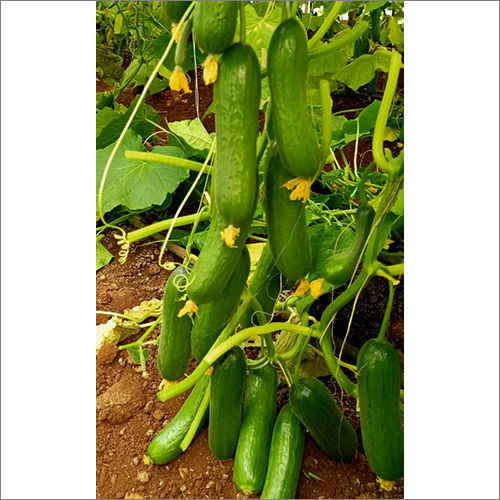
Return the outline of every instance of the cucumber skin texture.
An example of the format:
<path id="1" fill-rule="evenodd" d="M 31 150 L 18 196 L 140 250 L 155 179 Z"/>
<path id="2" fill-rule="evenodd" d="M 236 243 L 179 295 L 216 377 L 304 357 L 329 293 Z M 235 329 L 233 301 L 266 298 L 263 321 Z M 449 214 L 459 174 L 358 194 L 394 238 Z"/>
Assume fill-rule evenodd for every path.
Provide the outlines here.
<path id="1" fill-rule="evenodd" d="M 268 56 L 268 75 L 272 106 L 272 119 L 274 134 L 278 142 L 280 154 L 286 168 L 295 177 L 312 178 L 315 174 L 320 164 L 320 151 L 306 103 L 306 89 L 305 85 L 308 66 L 307 36 L 301 23 L 297 20 L 292 18 L 287 20 L 280 24 L 273 34 L 269 45 Z"/>
<path id="2" fill-rule="evenodd" d="M 219 63 L 219 74 L 214 86 L 216 145 L 217 154 L 214 183 L 215 202 L 222 217 L 229 224 L 239 227 L 253 217 L 258 197 L 258 180 L 256 146 L 259 129 L 258 125 L 261 81 L 259 63 L 253 48 L 246 44 L 236 43 L 224 52 Z"/>
<path id="3" fill-rule="evenodd" d="M 239 3 L 232 1 L 196 1 L 193 16 L 193 30 L 195 39 L 198 46 L 207 54 L 216 54 L 224 52 L 232 43 L 235 35 Z"/>
<path id="4" fill-rule="evenodd" d="M 237 346 L 231 349 L 214 367 L 210 388 L 209 419 L 208 441 L 210 449 L 213 455 L 220 460 L 226 460 L 234 456 L 241 424 L 243 395 L 246 375 L 246 359 L 242 349 Z"/>
<path id="5" fill-rule="evenodd" d="M 264 208 L 266 217 L 268 233 L 268 241 L 276 266 L 283 275 L 293 281 L 303 278 L 310 272 L 312 258 L 309 234 L 307 230 L 305 211 L 305 205 L 301 201 L 289 199 L 290 191 L 281 186 L 292 177 L 282 165 L 280 155 L 270 151 L 266 164 L 264 182 Z"/>
<path id="6" fill-rule="evenodd" d="M 183 276 L 188 278 L 188 271 L 182 266 L 178 266 L 171 274 L 166 285 L 163 300 L 163 317 L 159 342 L 157 361 L 159 372 L 164 379 L 171 381 L 175 381 L 183 376 L 189 364 L 191 352 L 190 339 L 192 326 L 192 322 L 188 315 L 179 318 L 176 316 L 185 304 L 182 299 L 186 292 L 178 290 L 173 282 L 179 280 L 178 276 Z"/>
<path id="7" fill-rule="evenodd" d="M 247 280 L 250 269 L 250 256 L 246 246 L 242 251 L 235 270 L 224 290 L 215 300 L 201 305 L 193 325 L 191 333 L 191 349 L 193 354 L 197 361 L 201 361 L 236 310 Z"/>
<path id="8" fill-rule="evenodd" d="M 147 451 L 148 455 L 155 464 L 166 464 L 178 456 L 182 452 L 180 445 L 190 426 L 194 418 L 210 381 L 210 376 L 203 376 L 197 383 L 175 417 L 169 422 L 163 428 L 152 440 L 149 445 Z"/>
<path id="9" fill-rule="evenodd" d="M 206 240 L 199 255 L 196 263 L 191 271 L 187 293 L 190 299 L 199 305 L 216 299 L 223 291 L 235 269 L 242 251 L 245 245 L 246 238 L 251 221 L 244 226 L 240 226 L 240 233 L 235 242 L 236 248 L 229 248 L 221 238 L 221 232 L 228 226 L 225 222 L 219 215 L 216 207 L 214 207 L 214 213 Z"/>
<path id="10" fill-rule="evenodd" d="M 248 285 L 248 289 L 251 294 L 255 296 L 261 307 L 261 312 L 265 313 L 268 320 L 274 309 L 275 304 L 281 290 L 281 276 L 279 271 L 275 265 L 275 263 L 268 243 L 263 248 L 261 255 L 256 268 Z M 257 325 L 257 316 L 254 312 L 254 309 L 250 306 L 240 319 L 240 324 L 242 329 Z"/>
<path id="11" fill-rule="evenodd" d="M 172 23 L 179 23 L 184 13 L 190 5 L 191 1 L 171 1 L 170 0 L 162 2 L 163 8 L 165 13 Z"/>
<path id="12" fill-rule="evenodd" d="M 355 215 L 356 223 L 356 231 L 353 243 L 349 249 L 344 252 L 338 254 L 334 254 L 325 259 L 321 265 L 321 271 L 322 275 L 327 281 L 335 286 L 339 286 L 349 281 L 354 273 L 361 252 L 370 232 L 375 213 L 372 207 L 365 205 L 360 205 Z"/>
<path id="13" fill-rule="evenodd" d="M 328 457 L 340 462 L 345 462 L 353 459 L 358 445 L 358 438 L 353 428 L 341 412 L 327 387 L 315 377 L 303 377 L 291 385 L 289 396 L 290 406 L 295 414 L 310 433 L 313 438 Z"/>
<path id="14" fill-rule="evenodd" d="M 265 499 L 291 499 L 295 498 L 296 491 L 302 463 L 305 437 L 305 430 L 302 424 L 292 411 L 288 403 L 281 408 L 276 420 L 273 431 L 268 465 L 265 483 L 260 498 Z"/>
<path id="15" fill-rule="evenodd" d="M 401 383 L 401 368 L 398 356 L 394 347 L 387 342 L 382 342 L 372 338 L 364 344 L 359 353 L 357 362 L 358 370 L 358 387 L 359 409 L 363 445 L 368 463 L 375 474 L 383 479 L 390 480 L 396 480 L 404 475 L 404 436 L 399 405 L 399 398 Z"/>
<path id="16" fill-rule="evenodd" d="M 239 490 L 246 495 L 255 495 L 261 491 L 265 480 L 269 455 L 273 426 L 276 416 L 276 401 L 278 382 L 276 371 L 272 365 L 269 364 L 260 369 L 250 370 L 248 377 L 245 398 L 243 418 L 237 445 L 234 464 L 234 481 Z"/>

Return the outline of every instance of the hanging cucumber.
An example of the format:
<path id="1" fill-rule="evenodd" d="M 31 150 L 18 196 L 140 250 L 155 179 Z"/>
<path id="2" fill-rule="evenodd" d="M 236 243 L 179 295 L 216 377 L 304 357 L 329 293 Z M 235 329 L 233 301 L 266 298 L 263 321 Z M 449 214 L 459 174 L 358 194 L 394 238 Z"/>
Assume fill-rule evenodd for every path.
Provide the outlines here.
<path id="1" fill-rule="evenodd" d="M 331 255 L 324 260 L 321 265 L 321 274 L 327 281 L 335 286 L 339 286 L 349 281 L 354 273 L 364 246 L 367 239 L 370 233 L 375 213 L 372 207 L 362 203 L 358 208 L 355 215 L 356 225 L 356 231 L 354 239 L 350 247 L 345 251 Z"/>
<path id="2" fill-rule="evenodd" d="M 234 243 L 231 248 L 221 236 L 227 225 L 218 213 L 217 207 L 213 207 L 213 216 L 208 234 L 202 249 L 190 274 L 187 294 L 192 301 L 199 305 L 216 299 L 223 291 L 235 269 L 242 251 L 245 245 L 246 238 L 250 223 L 240 227 L 239 233 L 234 240 Z"/>
<path id="3" fill-rule="evenodd" d="M 188 431 L 200 405 L 204 395 L 209 385 L 210 377 L 205 375 L 198 381 L 190 394 L 174 418 L 153 438 L 148 447 L 147 452 L 154 464 L 165 464 L 171 461 L 181 453 L 180 445 L 184 437 Z"/>
<path id="4" fill-rule="evenodd" d="M 222 217 L 228 224 L 239 227 L 252 218 L 256 207 L 258 186 L 256 150 L 256 144 L 259 131 L 258 123 L 261 81 L 258 59 L 252 47 L 246 44 L 236 43 L 224 52 L 220 61 L 219 75 L 214 87 L 216 143 L 217 156 L 214 183 L 215 202 Z"/>
<path id="5" fill-rule="evenodd" d="M 166 284 L 163 300 L 163 315 L 161 331 L 159 339 L 158 355 L 157 362 L 159 371 L 163 378 L 169 381 L 175 381 L 184 375 L 189 363 L 191 353 L 190 342 L 190 338 L 192 326 L 192 320 L 187 316 L 177 317 L 184 304 L 183 298 L 185 291 L 178 288 L 186 285 L 188 278 L 188 271 L 182 266 L 178 266 L 171 274 Z"/>
<path id="6" fill-rule="evenodd" d="M 288 190 L 282 186 L 292 177 L 282 165 L 280 155 L 276 152 L 275 143 L 269 149 L 265 168 L 264 187 L 264 204 L 268 233 L 268 241 L 276 266 L 283 275 L 294 281 L 305 277 L 309 272 L 311 265 L 311 248 L 309 236 L 307 229 L 304 204 L 297 200 L 290 200 Z"/>
<path id="7" fill-rule="evenodd" d="M 305 30 L 300 21 L 294 18 L 290 18 L 280 24 L 273 34 L 269 45 L 268 56 L 268 75 L 272 106 L 271 110 L 274 134 L 279 146 L 279 151 L 285 167 L 295 177 L 312 178 L 318 169 L 320 161 L 320 151 L 306 103 L 306 80 L 308 64 L 307 38 Z"/>
<path id="8" fill-rule="evenodd" d="M 175 53 L 175 67 L 170 77 L 169 84 L 171 89 L 178 92 L 183 91 L 187 94 L 192 92 L 189 86 L 188 81 L 183 69 L 183 66 L 185 58 L 187 44 L 192 28 L 192 18 L 189 18 L 184 24 L 178 41 Z"/>
<path id="9" fill-rule="evenodd" d="M 163 8 L 164 12 L 170 21 L 175 24 L 179 23 L 183 15 L 189 6 L 191 2 L 189 1 L 173 1 L 169 0 L 167 1 L 162 1 L 161 4 Z"/>
<path id="10" fill-rule="evenodd" d="M 191 349 L 193 354 L 197 361 L 201 361 L 236 310 L 250 270 L 250 257 L 246 246 L 240 256 L 236 268 L 233 273 L 226 286 L 220 295 L 212 301 L 201 305 L 198 313 L 194 321 L 191 333 Z"/>
<path id="11" fill-rule="evenodd" d="M 236 346 L 229 351 L 214 367 L 210 388 L 210 402 L 208 440 L 210 449 L 213 455 L 220 460 L 226 460 L 232 457 L 235 451 L 241 424 L 242 405 L 246 374 L 246 358 L 241 348 Z"/>
<path id="12" fill-rule="evenodd" d="M 404 436 L 401 418 L 400 408 L 401 368 L 398 355 L 394 347 L 384 340 L 372 339 L 363 345 L 358 355 L 357 365 L 358 369 L 358 387 L 359 409 L 363 446 L 368 463 L 375 474 L 384 480 L 396 480 L 404 475 Z"/>
<path id="13" fill-rule="evenodd" d="M 323 451 L 330 458 L 342 462 L 353 460 L 358 444 L 358 440 L 355 431 L 341 412 L 327 387 L 315 377 L 303 377 L 292 384 L 289 395 L 290 405 L 293 411 Z"/>
<path id="14" fill-rule="evenodd" d="M 233 42 L 235 34 L 239 4 L 235 1 L 196 1 L 193 16 L 194 17 L 193 32 L 194 30 L 195 41 L 202 51 L 209 55 L 204 63 L 204 80 L 206 85 L 215 82 L 217 78 L 218 69 L 216 60 L 214 55 L 224 52 Z"/>
<path id="15" fill-rule="evenodd" d="M 237 445 L 234 464 L 234 481 L 239 490 L 246 495 L 254 495 L 260 492 L 264 484 L 268 463 L 272 432 L 276 414 L 276 401 L 278 382 L 276 369 L 269 364 L 261 368 L 250 370 L 246 387 L 243 419 Z"/>
<path id="16" fill-rule="evenodd" d="M 250 306 L 240 319 L 240 324 L 242 329 L 250 327 L 258 324 L 256 315 L 260 312 L 265 314 L 266 320 L 270 320 L 277 299 L 281 290 L 281 276 L 279 270 L 276 268 L 269 244 L 265 244 L 256 268 L 248 285 L 248 290 L 257 300 L 261 307 L 261 311 L 256 311 Z"/>
<path id="17" fill-rule="evenodd" d="M 299 419 L 295 415 L 288 404 L 285 404 L 279 413 L 274 426 L 271 443 L 269 458 L 265 482 L 261 495 L 261 499 L 291 499 L 295 498 L 302 463 L 305 435 L 305 430 Z"/>

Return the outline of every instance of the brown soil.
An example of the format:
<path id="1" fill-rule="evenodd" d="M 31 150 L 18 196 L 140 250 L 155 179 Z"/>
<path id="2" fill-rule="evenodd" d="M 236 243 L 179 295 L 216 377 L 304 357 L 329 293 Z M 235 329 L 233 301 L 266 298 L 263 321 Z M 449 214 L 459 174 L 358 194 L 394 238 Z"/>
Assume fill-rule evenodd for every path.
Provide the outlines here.
<path id="1" fill-rule="evenodd" d="M 247 498 L 236 490 L 232 478 L 233 460 L 222 462 L 212 456 L 208 447 L 206 427 L 202 430 L 187 451 L 165 466 L 145 465 L 143 461 L 149 443 L 154 435 L 176 414 L 188 394 L 184 394 L 164 403 L 158 401 L 156 394 L 160 379 L 156 366 L 156 347 L 151 347 L 151 357 L 147 364 L 148 378 L 144 380 L 139 366 L 131 360 L 126 352 L 108 344 L 99 351 L 96 361 L 96 498 Z M 342 464 L 329 460 L 308 435 L 306 442 L 302 470 L 296 498 L 404 498 L 404 480 L 400 480 L 391 492 L 382 491 L 360 448 L 357 457 L 352 463 Z M 116 260 L 96 273 L 96 309 L 119 312 L 139 304 L 142 300 L 161 299 L 168 273 L 157 265 L 160 243 L 148 242 L 131 246 L 127 262 L 121 266 Z M 387 295 L 386 285 L 382 279 L 373 279 L 360 296 L 348 340 L 353 345 L 359 347 L 368 338 L 376 335 L 383 316 Z M 195 117 L 195 93 L 183 95 L 168 90 L 150 97 L 146 100 L 161 114 L 163 127 L 166 120 L 191 119 Z M 388 337 L 395 344 L 403 362 L 403 282 L 397 288 Z M 359 423 L 354 400 L 342 393 L 332 378 L 323 379 L 331 389 L 359 436 Z M 334 111 L 366 106 L 373 98 L 359 95 L 354 97 L 334 98 Z M 201 117 L 212 100 L 212 90 L 199 78 L 199 108 Z M 371 139 L 361 139 L 358 151 L 359 159 L 358 166 L 367 166 L 371 161 Z M 335 330 L 338 335 L 347 330 L 350 308 L 346 306 L 335 319 Z M 102 242 L 116 257 L 119 250 L 111 233 L 106 233 Z M 129 104 L 141 88 L 127 89 L 118 102 Z M 214 130 L 213 115 L 209 115 L 203 122 L 209 132 Z M 281 385 L 279 395 L 279 406 L 287 400 L 286 386 Z M 354 150 L 353 145 L 345 150 L 348 161 L 352 161 Z M 97 314 L 96 323 L 106 322 L 110 317 Z M 326 305 L 318 300 L 317 313 Z M 305 473 L 312 473 L 320 479 L 307 478 Z M 396 143 L 387 143 L 396 154 Z M 158 327 L 152 334 L 153 339 L 160 333 Z M 98 90 L 105 90 L 102 83 L 98 81 Z M 180 260 L 169 253 L 165 258 Z M 162 142 L 167 138 L 160 135 Z"/>

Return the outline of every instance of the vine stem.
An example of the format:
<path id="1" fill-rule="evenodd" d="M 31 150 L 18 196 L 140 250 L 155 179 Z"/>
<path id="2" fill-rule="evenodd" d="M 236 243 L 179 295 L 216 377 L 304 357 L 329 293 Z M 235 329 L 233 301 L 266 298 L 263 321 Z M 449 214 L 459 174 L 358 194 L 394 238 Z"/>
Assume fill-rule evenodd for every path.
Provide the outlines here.
<path id="1" fill-rule="evenodd" d="M 105 222 L 102 201 L 102 197 L 106 178 L 112 162 L 123 139 L 144 100 L 148 90 L 155 77 L 169 53 L 174 43 L 174 38 L 172 37 L 156 66 L 145 85 L 139 99 L 136 104 L 111 153 L 107 161 L 100 183 L 98 195 L 98 206 L 99 216 L 103 224 L 107 225 L 106 220 Z M 188 8 L 180 20 L 180 25 L 184 22 L 190 14 L 194 6 L 194 1 Z"/>
<path id="2" fill-rule="evenodd" d="M 385 336 L 389 322 L 392 309 L 393 302 L 394 296 L 394 286 L 392 281 L 388 281 L 389 285 L 389 295 L 387 304 L 383 319 L 378 336 L 378 340 L 383 340 Z"/>
<path id="3" fill-rule="evenodd" d="M 310 40 L 309 39 L 308 48 L 311 49 L 320 42 L 323 37 L 339 14 L 345 2 L 343 1 L 336 1 L 333 7 L 328 14 L 321 25 L 318 30 Z"/>
<path id="4" fill-rule="evenodd" d="M 183 226 L 193 224 L 198 217 L 197 213 L 188 215 L 157 222 L 130 232 L 127 235 L 127 241 L 131 243 L 135 242 L 167 229 L 173 224 L 173 227 Z M 209 219 L 210 217 L 208 213 L 199 214 L 199 221 L 204 221 Z"/>
<path id="5" fill-rule="evenodd" d="M 240 41 L 241 43 L 245 43 L 246 39 L 246 24 L 245 7 L 245 3 L 244 1 L 240 1 L 240 6 L 239 4 L 240 10 Z"/>
<path id="6" fill-rule="evenodd" d="M 181 168 L 197 172 L 204 170 L 204 174 L 212 175 L 212 167 L 208 166 L 204 169 L 204 164 L 194 161 L 182 158 L 156 153 L 127 150 L 125 152 L 125 159 L 133 161 L 139 161 L 153 163 L 158 163 Z"/>
<path id="7" fill-rule="evenodd" d="M 332 111 L 332 107 L 333 103 L 330 92 L 330 85 L 328 80 L 320 79 L 319 85 L 320 89 L 320 94 L 322 114 L 322 157 L 320 167 L 315 178 L 317 178 L 322 170 L 329 153 L 333 130 Z"/>
<path id="8" fill-rule="evenodd" d="M 226 327 L 217 340 L 212 348 L 205 356 L 194 371 L 186 378 L 176 384 L 157 393 L 157 396 L 160 401 L 165 401 L 182 393 L 193 386 L 209 368 L 210 366 L 233 347 L 240 344 L 249 338 L 256 335 L 261 335 L 281 330 L 290 331 L 302 335 L 308 335 L 310 328 L 289 323 L 277 322 L 250 328 L 244 329 L 225 340 L 221 342 L 220 340 L 224 333 L 230 334 L 235 327 L 234 321 L 235 315 L 232 322 Z M 240 320 L 238 316 L 236 323 Z M 311 336 L 316 337 L 315 333 Z M 250 301 L 249 299 L 245 307 Z"/>
<path id="9" fill-rule="evenodd" d="M 204 416 L 209 404 L 210 396 L 210 380 L 209 383 L 199 407 L 198 408 L 194 418 L 187 432 L 180 445 L 181 450 L 184 451 L 188 448 L 194 438 Z"/>
<path id="10" fill-rule="evenodd" d="M 384 92 L 376 120 L 373 137 L 372 148 L 373 157 L 378 168 L 383 172 L 390 174 L 395 169 L 387 158 L 383 146 L 384 138 L 387 121 L 394 96 L 396 91 L 401 63 L 401 54 L 394 49 L 391 54 L 390 68 L 388 73 L 386 86 Z"/>
<path id="11" fill-rule="evenodd" d="M 126 349 L 132 347 L 138 347 L 142 345 L 144 341 L 154 329 L 162 320 L 162 315 L 160 315 L 146 331 L 138 340 L 129 344 L 123 345 L 118 348 L 120 350 Z"/>

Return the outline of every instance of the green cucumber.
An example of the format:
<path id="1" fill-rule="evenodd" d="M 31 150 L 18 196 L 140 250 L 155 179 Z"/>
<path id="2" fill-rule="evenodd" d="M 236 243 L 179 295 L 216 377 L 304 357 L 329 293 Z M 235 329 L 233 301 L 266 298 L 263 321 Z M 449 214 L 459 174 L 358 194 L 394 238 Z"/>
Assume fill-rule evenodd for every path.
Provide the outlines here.
<path id="1" fill-rule="evenodd" d="M 191 2 L 189 1 L 173 1 L 169 0 L 167 1 L 163 1 L 161 2 L 164 12 L 168 18 L 171 22 L 177 24 L 181 19 L 183 15 L 189 6 Z"/>
<path id="2" fill-rule="evenodd" d="M 147 454 L 155 464 L 165 464 L 171 461 L 181 453 L 180 445 L 184 437 L 188 431 L 201 403 L 210 381 L 210 376 L 205 375 L 197 382 L 192 391 L 174 418 L 153 438 L 148 447 Z"/>
<path id="3" fill-rule="evenodd" d="M 178 66 L 183 67 L 185 59 L 187 44 L 192 28 L 192 18 L 189 18 L 184 24 L 176 47 L 175 54 L 175 65 Z"/>
<path id="4" fill-rule="evenodd" d="M 260 499 L 293 499 L 295 496 L 302 464 L 305 436 L 305 430 L 301 422 L 295 415 L 288 404 L 285 404 L 279 413 L 274 426 L 272 438 L 266 477 Z"/>
<path id="5" fill-rule="evenodd" d="M 386 480 L 396 480 L 404 475 L 404 435 L 401 418 L 400 407 L 401 369 L 398 355 L 394 347 L 387 342 L 376 339 L 371 339 L 363 345 L 358 355 L 357 365 L 358 369 L 358 387 L 359 409 L 363 445 L 367 461 L 374 473 L 379 477 Z"/>
<path id="6" fill-rule="evenodd" d="M 217 154 L 214 183 L 215 202 L 222 217 L 228 224 L 238 227 L 252 219 L 256 206 L 258 191 L 256 144 L 259 131 L 258 123 L 261 81 L 258 59 L 252 47 L 246 44 L 236 43 L 223 53 L 219 65 L 219 74 L 214 86 L 216 145 Z"/>
<path id="7" fill-rule="evenodd" d="M 268 75 L 272 106 L 271 110 L 274 134 L 278 142 L 279 150 L 285 167 L 295 177 L 311 178 L 315 175 L 320 163 L 320 151 L 306 102 L 306 81 L 308 65 L 307 37 L 303 26 L 297 18 L 290 18 L 281 23 L 273 34 L 269 45 L 268 56 Z"/>
<path id="8" fill-rule="evenodd" d="M 327 257 L 321 264 L 321 274 L 327 281 L 335 286 L 339 286 L 349 281 L 354 273 L 364 246 L 370 232 L 375 213 L 372 207 L 363 204 L 358 207 L 355 215 L 356 225 L 356 231 L 354 239 L 351 245 L 346 251 Z"/>
<path id="9" fill-rule="evenodd" d="M 187 283 L 188 277 L 188 271 L 182 266 L 178 266 L 171 274 L 166 284 L 163 299 L 163 315 L 162 324 L 159 342 L 157 362 L 159 371 L 163 378 L 169 381 L 175 381 L 183 376 L 189 364 L 191 352 L 190 341 L 192 322 L 189 316 L 178 317 L 178 313 L 186 303 L 182 300 L 185 294 L 185 290 L 179 290 L 178 286 L 183 286 Z"/>
<path id="10" fill-rule="evenodd" d="M 208 54 L 216 54 L 224 52 L 231 44 L 234 38 L 236 29 L 239 4 L 235 1 L 195 1 L 193 28 L 196 43 L 202 51 Z"/>
<path id="11" fill-rule="evenodd" d="M 309 432 L 318 445 L 329 458 L 342 462 L 353 460 L 358 444 L 358 438 L 353 428 L 341 412 L 328 388 L 315 377 L 304 377 L 294 382 L 290 388 L 289 399 L 292 410 Z"/>
<path id="12" fill-rule="evenodd" d="M 218 213 L 217 207 L 213 207 L 213 214 L 208 235 L 190 275 L 187 293 L 190 299 L 199 305 L 214 300 L 223 292 L 237 265 L 239 258 L 244 247 L 250 223 L 240 227 L 240 232 L 235 241 L 235 248 L 230 248 L 221 237 L 221 232 L 228 226 Z"/>
<path id="13" fill-rule="evenodd" d="M 250 257 L 246 246 L 240 256 L 235 270 L 228 283 L 221 294 L 212 301 L 201 305 L 193 325 L 191 333 L 191 349 L 193 354 L 197 361 L 201 361 L 221 332 L 236 310 L 247 280 L 250 269 Z"/>
<path id="14" fill-rule="evenodd" d="M 245 398 L 243 418 L 237 445 L 234 464 L 234 481 L 239 490 L 246 495 L 254 495 L 259 493 L 263 487 L 266 475 L 273 426 L 276 416 L 276 402 L 278 379 L 275 368 L 268 364 L 262 368 L 250 370 L 248 377 Z"/>
<path id="15" fill-rule="evenodd" d="M 220 460 L 225 460 L 233 457 L 236 447 L 241 424 L 242 405 L 246 374 L 246 358 L 241 348 L 237 346 L 231 349 L 222 359 L 215 364 L 210 387 L 210 402 L 208 440 L 210 449 L 213 455 Z"/>
<path id="16" fill-rule="evenodd" d="M 271 319 L 275 304 L 281 290 L 281 274 L 274 264 L 274 260 L 268 243 L 263 249 L 259 260 L 248 285 L 248 290 L 257 300 L 262 308 L 259 312 L 250 306 L 240 319 L 240 324 L 242 329 L 257 325 L 258 323 L 256 313 L 264 313 L 267 321 Z"/>
<path id="17" fill-rule="evenodd" d="M 269 151 L 265 167 L 264 188 L 264 204 L 268 233 L 268 241 L 276 266 L 283 275 L 294 281 L 305 277 L 309 272 L 312 260 L 309 234 L 307 230 L 305 211 L 305 204 L 298 200 L 289 200 L 290 191 L 282 186 L 292 177 L 282 165 L 280 156 L 272 145 Z"/>

